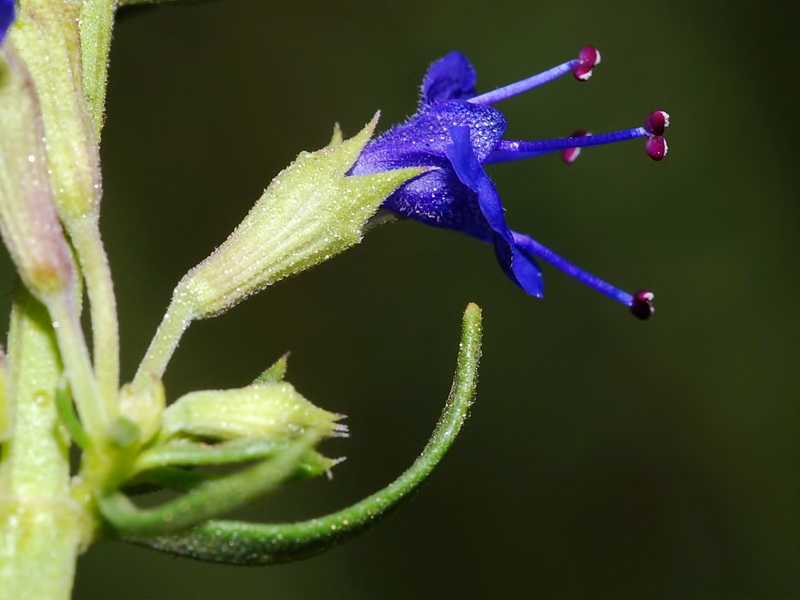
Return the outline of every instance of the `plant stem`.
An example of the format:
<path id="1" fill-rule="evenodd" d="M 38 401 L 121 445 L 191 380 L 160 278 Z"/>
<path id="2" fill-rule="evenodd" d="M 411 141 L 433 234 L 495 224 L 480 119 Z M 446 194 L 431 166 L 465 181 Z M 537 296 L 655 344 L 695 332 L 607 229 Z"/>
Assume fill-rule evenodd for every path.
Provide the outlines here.
<path id="1" fill-rule="evenodd" d="M 184 332 L 192 321 L 195 315 L 195 304 L 189 299 L 179 282 L 167 311 L 162 320 L 139 366 L 133 381 L 134 388 L 143 383 L 149 375 L 161 380 L 168 363 L 178 344 Z"/>
<path id="2" fill-rule="evenodd" d="M 93 348 L 94 368 L 101 398 L 106 405 L 106 413 L 113 413 L 119 386 L 119 337 L 115 298 L 111 273 L 98 227 L 97 219 L 92 215 L 72 222 L 69 232 L 81 265 L 90 305 L 93 339 Z"/>
<path id="3" fill-rule="evenodd" d="M 65 366 L 65 371 L 82 422 L 86 431 L 92 439 L 100 443 L 106 439 L 110 425 L 117 416 L 117 406 L 114 402 L 115 396 L 103 398 L 97 385 L 90 357 L 73 299 L 66 292 L 49 297 L 47 305 L 63 362 Z"/>
<path id="4" fill-rule="evenodd" d="M 14 303 L 9 339 L 8 384 L 7 390 L 13 416 L 12 437 L 4 446 L 0 472 L 0 588 L 4 597 L 18 599 L 54 600 L 70 598 L 77 556 L 91 535 L 92 521 L 86 509 L 70 498 L 68 444 L 59 424 L 54 399 L 62 368 L 48 311 L 20 285 Z"/>

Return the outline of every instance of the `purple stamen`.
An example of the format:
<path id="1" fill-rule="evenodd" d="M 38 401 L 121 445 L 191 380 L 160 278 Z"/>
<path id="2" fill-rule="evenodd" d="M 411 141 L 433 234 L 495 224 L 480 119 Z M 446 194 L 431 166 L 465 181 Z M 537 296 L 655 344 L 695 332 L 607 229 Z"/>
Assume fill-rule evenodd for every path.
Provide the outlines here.
<path id="1" fill-rule="evenodd" d="M 522 141 L 501 140 L 496 147 L 495 151 L 518 153 L 525 153 L 536 152 L 541 153 L 606 144 L 649 136 L 644 126 L 630 129 L 611 132 L 603 134 L 582 136 L 573 136 L 548 140 Z"/>
<path id="2" fill-rule="evenodd" d="M 577 59 L 570 60 L 548 70 L 523 80 L 497 89 L 469 99 L 471 103 L 486 105 L 494 103 L 530 90 L 534 88 L 550 82 L 568 73 L 572 72 L 576 79 L 584 81 L 590 78 L 593 67 L 600 62 L 600 53 L 593 47 L 586 47 L 581 50 Z"/>
<path id="3" fill-rule="evenodd" d="M 646 290 L 640 290 L 633 295 L 622 290 L 589 273 L 563 258 L 538 242 L 524 235 L 512 231 L 513 241 L 520 248 L 548 262 L 555 267 L 588 286 L 627 306 L 634 315 L 641 319 L 647 319 L 653 311 L 652 302 L 654 295 Z"/>
<path id="4" fill-rule="evenodd" d="M 580 148 L 624 141 L 643 137 L 647 137 L 645 149 L 649 157 L 657 161 L 663 159 L 667 153 L 667 143 L 662 133 L 669 124 L 669 116 L 665 111 L 658 110 L 653 112 L 646 118 L 645 126 L 595 135 L 591 135 L 583 131 L 578 131 L 569 137 L 546 140 L 524 141 L 502 140 L 498 143 L 491 155 L 484 160 L 485 164 L 518 160 L 557 151 L 562 151 L 562 158 L 568 163 L 574 162 L 580 152 Z"/>

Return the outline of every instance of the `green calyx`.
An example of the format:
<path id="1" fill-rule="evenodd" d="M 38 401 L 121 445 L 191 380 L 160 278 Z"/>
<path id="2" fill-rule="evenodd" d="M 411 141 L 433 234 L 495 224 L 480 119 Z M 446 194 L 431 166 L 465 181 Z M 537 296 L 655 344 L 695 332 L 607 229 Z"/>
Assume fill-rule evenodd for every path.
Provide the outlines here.
<path id="1" fill-rule="evenodd" d="M 91 48 L 84 52 L 80 28 L 84 3 L 47 0 L 21 0 L 12 36 L 14 45 L 34 80 L 47 140 L 47 155 L 54 198 L 60 216 L 69 230 L 75 221 L 98 213 L 101 187 L 98 141 L 99 127 L 95 129 L 84 85 L 84 65 L 93 58 Z M 87 4 L 100 4 L 96 1 Z"/>
<path id="2" fill-rule="evenodd" d="M 288 383 L 257 383 L 240 389 L 197 391 L 181 397 L 164 412 L 161 436 L 168 439 L 179 437 L 199 438 L 220 441 L 254 438 L 263 438 L 278 440 L 294 437 L 300 432 L 313 428 L 325 435 L 344 434 L 347 428 L 337 422 L 342 416 L 318 408 L 302 396 Z"/>
<path id="3" fill-rule="evenodd" d="M 278 174 L 245 218 L 223 244 L 184 277 L 175 291 L 174 300 L 184 303 L 191 311 L 193 319 L 207 318 L 225 311 L 248 296 L 287 276 L 298 273 L 332 257 L 360 241 L 364 225 L 388 196 L 407 180 L 424 172 L 422 168 L 410 168 L 360 176 L 347 175 L 374 131 L 378 115 L 359 134 L 344 142 L 338 132 L 328 146 L 316 152 L 302 152 L 288 168 Z"/>
<path id="4" fill-rule="evenodd" d="M 302 152 L 291 165 L 278 174 L 242 221 L 224 242 L 204 260 L 185 275 L 174 290 L 170 305 L 137 371 L 134 386 L 147 376 L 161 377 L 183 333 L 192 321 L 212 317 L 225 312 L 241 301 L 285 277 L 299 273 L 336 255 L 360 241 L 366 224 L 390 194 L 408 180 L 425 172 L 427 168 L 407 168 L 353 177 L 347 174 L 374 132 L 378 115 L 357 135 L 344 141 L 337 127 L 329 145 L 315 152 Z"/>

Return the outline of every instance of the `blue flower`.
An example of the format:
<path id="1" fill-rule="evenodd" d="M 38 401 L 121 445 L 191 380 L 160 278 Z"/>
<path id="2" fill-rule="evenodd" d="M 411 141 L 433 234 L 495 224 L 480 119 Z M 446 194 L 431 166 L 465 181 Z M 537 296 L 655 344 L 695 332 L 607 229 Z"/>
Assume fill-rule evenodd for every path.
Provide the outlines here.
<path id="1" fill-rule="evenodd" d="M 358 175 L 412 166 L 432 167 L 428 172 L 402 185 L 383 203 L 383 208 L 432 226 L 457 230 L 493 245 L 499 263 L 509 278 L 530 295 L 543 297 L 542 273 L 535 258 L 541 258 L 582 282 L 627 306 L 640 319 L 647 319 L 653 312 L 651 291 L 643 290 L 630 295 L 572 264 L 531 238 L 508 228 L 498 192 L 482 165 L 521 159 L 559 151 L 566 162 L 573 162 L 582 147 L 646 137 L 646 152 L 652 159 L 659 160 L 666 155 L 667 147 L 663 135 L 669 117 L 664 111 L 655 111 L 649 115 L 644 126 L 600 135 L 578 132 L 567 138 L 536 141 L 504 141 L 506 122 L 503 113 L 489 105 L 548 82 L 570 72 L 579 80 L 587 80 L 601 57 L 593 47 L 582 49 L 578 57 L 532 77 L 481 95 L 475 92 L 476 73 L 470 62 L 460 53 L 452 52 L 431 65 L 424 79 L 419 110 L 408 121 L 393 128 L 368 144 L 351 170 L 351 174 Z"/>
<path id="2" fill-rule="evenodd" d="M 0 46 L 3 42 L 7 32 L 14 20 L 15 16 L 15 0 L 0 0 Z"/>

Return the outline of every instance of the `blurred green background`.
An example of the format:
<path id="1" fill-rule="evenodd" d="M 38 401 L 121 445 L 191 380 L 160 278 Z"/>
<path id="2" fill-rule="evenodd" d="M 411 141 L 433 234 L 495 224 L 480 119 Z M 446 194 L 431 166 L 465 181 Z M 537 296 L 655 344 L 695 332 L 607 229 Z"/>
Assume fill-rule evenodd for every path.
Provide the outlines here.
<path id="1" fill-rule="evenodd" d="M 600 48 L 604 61 L 588 85 L 565 79 L 503 103 L 511 139 L 557 137 L 582 127 L 597 132 L 637 125 L 655 107 L 671 112 L 670 156 L 659 165 L 646 158 L 640 141 L 587 151 L 569 168 L 552 156 L 491 168 L 511 225 L 624 289 L 653 288 L 658 312 L 649 323 L 637 322 L 623 308 L 545 265 L 547 299 L 531 300 L 504 277 L 489 247 L 457 234 L 406 222 L 371 232 L 362 245 L 304 275 L 281 283 L 223 316 L 191 327 L 172 363 L 165 383 L 172 399 L 188 390 L 242 385 L 283 352 L 292 350 L 289 380 L 322 407 L 348 414 L 352 438 L 325 443 L 328 455 L 349 457 L 332 479 L 295 484 L 249 509 L 249 518 L 278 521 L 311 517 L 344 507 L 383 486 L 413 461 L 434 424 L 450 386 L 461 310 L 471 300 L 485 309 L 485 344 L 478 401 L 461 439 L 429 484 L 385 524 L 350 544 L 305 562 L 268 568 L 242 568 L 205 564 L 115 543 L 96 544 L 81 561 L 75 596 L 82 599 L 435 599 L 444 598 L 784 599 L 800 597 L 800 547 L 798 483 L 798 215 L 797 86 L 800 11 L 796 2 L 602 2 L 423 0 L 267 2 L 256 0 L 222 0 L 125 12 L 115 31 L 104 145 L 103 227 L 118 290 L 125 376 L 131 377 L 179 277 L 226 237 L 268 183 L 300 151 L 323 147 L 336 120 L 350 136 L 380 108 L 384 129 L 414 112 L 420 80 L 429 63 L 454 48 L 468 54 L 478 70 L 480 90 L 489 90 L 569 59 L 585 44 Z"/>

